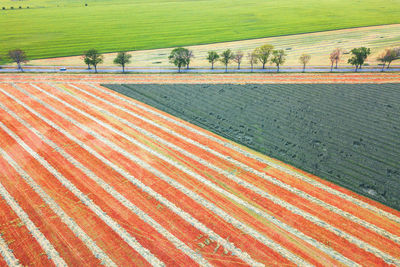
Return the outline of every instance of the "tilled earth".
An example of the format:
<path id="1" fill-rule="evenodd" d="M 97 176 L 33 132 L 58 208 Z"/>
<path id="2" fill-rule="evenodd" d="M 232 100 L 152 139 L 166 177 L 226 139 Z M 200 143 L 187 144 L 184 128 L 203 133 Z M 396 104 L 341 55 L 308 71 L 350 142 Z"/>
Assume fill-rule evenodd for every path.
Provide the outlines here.
<path id="1" fill-rule="evenodd" d="M 108 85 L 109 88 L 167 112 L 237 142 L 314 174 L 400 210 L 400 101 L 400 84 L 257 84 L 235 85 L 229 84 L 213 85 L 209 84 L 137 85 L 115 85 Z"/>

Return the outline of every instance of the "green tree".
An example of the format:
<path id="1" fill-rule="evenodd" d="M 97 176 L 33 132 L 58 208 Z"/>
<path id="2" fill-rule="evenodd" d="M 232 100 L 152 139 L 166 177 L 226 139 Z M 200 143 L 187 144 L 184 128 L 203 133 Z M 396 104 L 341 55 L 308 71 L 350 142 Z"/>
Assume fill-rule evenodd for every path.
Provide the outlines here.
<path id="1" fill-rule="evenodd" d="M 207 58 L 206 58 L 209 62 L 210 64 L 211 62 L 211 68 L 213 71 L 214 67 L 214 63 L 219 59 L 219 56 L 217 52 L 213 51 L 209 51 L 208 54 Z"/>
<path id="2" fill-rule="evenodd" d="M 178 72 L 180 72 L 182 67 L 186 66 L 187 64 L 187 56 L 189 52 L 189 50 L 185 48 L 179 47 L 172 50 L 171 53 L 168 58 L 169 58 L 170 63 L 172 63 L 176 66 L 178 67 Z"/>
<path id="3" fill-rule="evenodd" d="M 84 56 L 83 55 L 83 60 L 86 65 L 88 66 L 88 70 L 90 70 L 91 69 L 90 64 L 90 59 L 88 57 Z"/>
<path id="4" fill-rule="evenodd" d="M 272 45 L 266 44 L 262 46 L 255 49 L 254 51 L 257 58 L 262 65 L 262 68 L 265 69 L 265 65 L 268 61 L 269 57 L 270 56 L 272 52 L 274 47 Z"/>
<path id="5" fill-rule="evenodd" d="M 348 58 L 348 63 L 355 66 L 356 67 L 355 71 L 357 72 L 359 68 L 361 68 L 370 53 L 371 53 L 369 48 L 363 47 L 359 47 L 361 48 L 355 48 L 351 50 L 351 52 L 353 56 L 349 59 Z"/>
<path id="6" fill-rule="evenodd" d="M 125 71 L 125 65 L 130 63 L 132 55 L 127 53 L 128 52 L 119 52 L 113 62 L 114 62 L 114 64 L 120 65 L 122 68 L 123 74 Z"/>
<path id="7" fill-rule="evenodd" d="M 21 64 L 29 61 L 26 55 L 25 51 L 24 51 L 20 49 L 16 49 L 14 50 L 10 50 L 8 53 L 9 58 L 14 62 L 17 63 L 18 69 L 22 71 L 22 68 Z"/>
<path id="8" fill-rule="evenodd" d="M 274 63 L 277 67 L 277 72 L 279 72 L 281 64 L 282 65 L 283 65 L 286 59 L 286 54 L 284 50 L 280 49 L 281 50 L 275 50 L 272 52 L 272 56 L 271 63 Z"/>
<path id="9" fill-rule="evenodd" d="M 242 51 L 237 51 L 235 54 L 234 52 L 233 59 L 238 65 L 238 69 L 240 69 L 240 65 L 242 61 L 242 59 L 244 55 Z"/>
<path id="10" fill-rule="evenodd" d="M 310 61 L 311 57 L 312 56 L 307 54 L 303 54 L 299 57 L 299 61 L 303 66 L 303 72 L 305 72 L 305 68 L 307 63 Z"/>
<path id="11" fill-rule="evenodd" d="M 251 72 L 253 72 L 253 68 L 256 63 L 257 65 L 258 60 L 256 54 L 255 55 L 254 51 L 252 52 L 248 52 L 247 57 L 249 62 L 251 66 Z"/>
<path id="12" fill-rule="evenodd" d="M 230 49 L 229 49 L 225 50 L 225 51 L 221 53 L 220 57 L 220 61 L 225 65 L 225 72 L 227 72 L 227 67 L 230 62 L 233 58 L 234 55 Z"/>
<path id="13" fill-rule="evenodd" d="M 95 69 L 95 73 L 97 73 L 97 65 L 102 63 L 103 61 L 103 55 L 99 53 L 96 49 L 91 49 L 87 51 L 86 51 L 84 56 L 84 60 L 85 64 L 92 65 Z"/>

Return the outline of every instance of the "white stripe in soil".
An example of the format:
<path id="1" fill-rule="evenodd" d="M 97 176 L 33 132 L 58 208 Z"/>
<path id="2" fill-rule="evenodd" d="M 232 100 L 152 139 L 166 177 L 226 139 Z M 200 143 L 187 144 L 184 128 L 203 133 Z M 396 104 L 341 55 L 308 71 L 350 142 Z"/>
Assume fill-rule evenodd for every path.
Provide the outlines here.
<path id="1" fill-rule="evenodd" d="M 248 254 L 235 247 L 235 245 L 220 236 L 193 217 L 188 213 L 184 211 L 149 187 L 148 187 L 129 173 L 102 156 L 93 149 L 65 130 L 30 107 L 17 98 L 0 88 L 0 91 L 12 99 L 52 127 L 63 134 L 86 150 L 95 157 L 102 161 L 105 164 L 109 166 L 119 173 L 133 184 L 156 199 L 165 206 L 181 217 L 199 230 L 209 236 L 213 240 L 217 242 L 227 250 L 232 252 L 232 254 L 237 255 L 241 259 L 250 265 L 255 266 L 263 266 L 263 264 L 253 260 Z M 16 89 L 19 86 L 14 85 Z M 40 104 L 42 101 L 38 99 Z"/>
<path id="2" fill-rule="evenodd" d="M 240 162 L 222 154 L 187 137 L 186 137 L 148 119 L 127 109 L 88 92 L 74 85 L 69 84 L 71 87 L 115 108 L 125 112 L 154 126 L 189 143 L 198 147 L 237 166 L 246 171 L 254 174 L 265 180 L 270 182 L 293 193 L 325 208 L 369 229 L 395 242 L 400 244 L 400 237 L 389 232 L 359 218 L 335 206 L 329 204 L 300 190 L 282 182 L 262 172 L 256 170 Z M 101 111 L 145 135 L 155 139 L 160 142 L 205 165 L 223 175 L 233 177 L 230 173 L 219 168 L 181 148 L 166 141 L 127 121 L 109 112 Z M 89 102 L 79 98 L 75 95 L 67 91 L 63 90 L 66 93 L 78 100 L 91 106 L 96 109 L 100 110 L 101 108 Z M 60 90 L 58 86 L 53 86 Z"/>
<path id="3" fill-rule="evenodd" d="M 192 250 L 185 244 L 170 233 L 153 219 L 118 192 L 111 186 L 104 181 L 53 142 L 47 138 L 32 126 L 22 119 L 16 114 L 0 103 L 0 107 L 19 122 L 36 134 L 41 140 L 63 156 L 66 159 L 74 166 L 78 168 L 88 177 L 94 181 L 123 205 L 134 213 L 145 222 L 150 225 L 179 249 L 190 257 L 200 265 L 205 266 L 211 266 L 208 262 L 197 253 Z M 71 230 L 79 230 L 75 234 L 89 247 L 96 257 L 100 259 L 110 266 L 116 266 L 94 243 L 72 220 L 61 209 L 19 166 L 8 157 L 7 159 L 10 163 L 19 173 L 41 196 L 63 221 L 67 220 L 66 224 L 69 225 Z M 8 132 L 11 131 L 7 128 L 0 122 L 0 127 Z M 0 154 L 2 152 L 0 148 Z"/>
<path id="4" fill-rule="evenodd" d="M 152 114 L 157 116 L 185 129 L 211 140 L 242 154 L 248 157 L 269 165 L 274 168 L 284 172 L 323 190 L 353 203 L 361 207 L 372 211 L 388 218 L 400 224 L 400 219 L 399 217 L 363 201 L 341 192 L 304 175 L 274 162 L 258 156 L 243 149 L 238 146 L 215 137 L 202 131 L 200 131 L 173 118 L 164 115 L 159 112 L 133 101 L 120 96 L 116 92 L 96 86 L 90 83 L 85 83 L 93 88 L 102 92 L 119 100 L 127 103 Z M 228 160 L 233 160 L 229 162 L 233 163 L 236 161 L 229 157 L 223 156 Z"/>
<path id="5" fill-rule="evenodd" d="M 19 262 L 18 258 L 17 260 L 13 252 L 8 246 L 6 242 L 2 237 L 0 233 L 0 254 L 3 258 L 7 265 L 11 267 L 17 267 L 22 266 Z"/>
<path id="6" fill-rule="evenodd" d="M 41 187 L 19 166 L 4 150 L 0 148 L 0 155 L 6 159 L 7 161 L 18 173 L 31 187 L 42 199 L 61 220 L 65 224 L 66 224 L 71 231 L 86 245 L 96 258 L 98 258 L 104 265 L 109 266 L 117 266 L 96 244 L 76 223 L 73 219 L 66 214 L 62 209 Z M 9 134 L 13 132 L 2 123 L 0 122 L 0 127 Z M 4 109 L 3 105 L 0 103 L 0 107 Z"/>
<path id="7" fill-rule="evenodd" d="M 55 88 L 69 95 L 80 102 L 97 110 L 104 114 L 113 118 L 149 137 L 160 143 L 161 143 L 185 155 L 207 167 L 223 175 L 244 187 L 251 190 L 256 193 L 277 203 L 282 201 L 270 195 L 253 185 L 248 183 L 208 162 L 173 144 L 143 129 L 124 119 L 117 116 L 112 113 L 81 98 L 67 91 L 61 89 L 57 86 L 51 85 Z M 233 195 L 230 195 L 235 197 L 234 201 L 239 202 L 274 224 L 283 229 L 314 246 L 334 258 L 342 262 L 347 265 L 354 264 L 354 263 L 339 253 L 317 241 L 310 237 L 282 222 L 267 213 L 255 208 L 254 206 L 249 206 L 247 202 L 237 200 L 240 199 Z M 216 187 L 215 183 L 212 187 Z M 76 86 L 70 85 L 76 88 Z M 227 194 L 226 190 L 224 194 Z"/>
<path id="8" fill-rule="evenodd" d="M 128 152 L 101 135 L 82 124 L 74 120 L 75 125 L 89 133 L 96 138 L 103 141 L 108 145 L 129 159 L 153 173 L 200 203 L 239 229 L 246 229 L 246 232 L 265 244 L 273 248 L 283 256 L 295 263 L 303 265 L 307 263 L 302 259 L 277 243 L 261 234 L 252 228 L 234 218 L 212 203 L 199 195 L 191 191 L 176 181 L 137 157 Z M 264 212 L 246 202 L 232 194 L 222 189 L 206 179 L 179 163 L 147 147 L 131 137 L 120 131 L 115 129 L 110 125 L 73 106 L 67 102 L 59 98 L 37 86 L 32 84 L 32 86 L 41 92 L 95 122 L 99 125 L 122 137 L 175 167 L 220 193 L 248 208 L 262 216 Z M 378 256 L 388 263 L 392 264 L 397 262 L 400 266 L 400 260 L 393 257 L 365 242 L 351 235 L 350 235 L 318 218 L 278 198 L 274 198 L 276 203 L 286 208 L 294 213 L 303 217 L 319 226 L 323 227 L 355 244 L 361 248 Z M 265 192 L 263 196 L 273 198 Z"/>
<path id="9" fill-rule="evenodd" d="M 30 219 L 26 212 L 21 208 L 17 202 L 9 193 L 4 186 L 0 182 L 0 194 L 1 196 L 18 216 L 23 224 L 26 226 L 30 233 L 37 241 L 45 252 L 48 258 L 53 261 L 56 266 L 67 266 L 66 262 L 61 258 L 59 254 L 52 245 L 40 231 Z"/>
<path id="10" fill-rule="evenodd" d="M 208 200 L 193 192 L 163 173 L 159 171 L 149 164 L 131 154 L 111 141 L 84 125 L 74 120 L 70 117 L 55 109 L 21 88 L 17 89 L 21 91 L 53 111 L 64 118 L 68 119 L 78 127 L 98 139 L 102 141 L 113 149 L 157 176 L 196 201 L 239 229 L 254 237 L 268 247 L 272 248 L 286 258 L 295 263 L 301 265 L 307 265 L 307 263 L 302 259 L 277 243 L 261 234 L 257 231 L 231 216 Z M 212 183 L 202 177 L 182 166 L 177 162 L 173 161 L 151 149 L 139 143 L 134 139 L 127 135 L 115 129 L 108 124 L 102 121 L 97 119 L 89 114 L 76 108 L 65 101 L 51 94 L 37 86 L 32 84 L 32 86 L 41 92 L 50 97 L 88 118 L 94 121 L 99 125 L 117 134 L 153 154 L 177 168 L 181 169 L 190 175 L 217 191 L 222 193 L 226 192 L 218 187 L 212 187 Z M 240 199 L 238 199 L 238 203 L 249 206 L 248 204 Z M 231 194 L 226 193 L 227 196 L 231 195 L 231 199 L 238 198 Z"/>
<path id="11" fill-rule="evenodd" d="M 39 155 L 34 151 L 20 138 L 13 133 L 13 139 L 20 145 L 34 158 L 56 178 L 70 191 L 86 205 L 90 209 L 103 221 L 112 229 L 127 243 L 136 251 L 147 261 L 154 266 L 162 266 L 166 265 L 157 258 L 147 249 L 140 245 L 135 238 L 130 235 L 129 233 L 110 217 L 87 196 L 81 192 L 78 188 L 66 178 L 47 162 L 44 158 Z"/>

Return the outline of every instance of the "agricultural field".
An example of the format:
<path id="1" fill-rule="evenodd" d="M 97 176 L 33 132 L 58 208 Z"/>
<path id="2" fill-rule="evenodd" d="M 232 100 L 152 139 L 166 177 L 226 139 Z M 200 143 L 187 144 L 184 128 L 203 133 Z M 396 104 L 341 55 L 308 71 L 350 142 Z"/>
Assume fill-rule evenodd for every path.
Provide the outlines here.
<path id="1" fill-rule="evenodd" d="M 109 88 L 209 130 L 217 134 L 316 175 L 400 210 L 400 141 L 400 84 L 383 84 L 315 84 L 311 85 L 297 84 L 285 85 L 281 84 L 211 85 L 207 84 L 191 85 L 108 85 Z"/>
<path id="2" fill-rule="evenodd" d="M 206 60 L 208 51 L 215 51 L 221 53 L 228 48 L 235 52 L 240 50 L 246 55 L 251 52 L 256 48 L 264 44 L 271 44 L 277 48 L 286 50 L 287 58 L 283 68 L 295 66 L 300 66 L 299 57 L 303 54 L 308 54 L 312 56 L 308 66 L 323 66 L 330 67 L 329 55 L 336 48 L 340 48 L 344 53 L 339 63 L 339 67 L 350 67 L 347 61 L 350 56 L 349 51 L 355 47 L 359 47 L 363 46 L 371 48 L 371 54 L 367 59 L 365 63 L 370 66 L 376 66 L 381 63 L 377 61 L 377 57 L 387 48 L 400 46 L 400 24 L 390 25 L 366 27 L 313 33 L 274 37 L 201 45 L 189 46 L 188 49 L 192 50 L 195 56 L 191 61 L 191 67 L 196 68 L 210 68 L 210 63 Z M 135 71 L 136 68 L 148 67 L 155 68 L 170 68 L 175 67 L 167 60 L 172 48 L 162 48 L 162 49 L 144 50 L 128 52 L 132 55 L 132 63 L 126 67 L 131 71 Z M 26 66 L 63 66 L 86 67 L 81 56 L 74 56 L 70 57 L 64 57 L 41 59 L 30 61 Z M 104 63 L 99 66 L 101 68 L 107 68 L 111 67 L 118 68 L 113 62 L 117 53 L 108 53 L 104 55 Z M 244 58 L 241 67 L 244 68 L 249 68 L 248 58 Z M 222 63 L 218 62 L 214 66 L 219 69 L 224 67 Z M 233 61 L 229 66 L 232 70 L 237 68 L 236 64 Z M 267 68 L 275 70 L 275 66 L 267 64 Z M 393 61 L 392 66 L 400 64 L 399 61 Z M 260 64 L 256 64 L 254 68 L 261 68 Z"/>
<path id="3" fill-rule="evenodd" d="M 204 44 L 312 32 L 358 27 L 400 23 L 400 0 L 335 0 L 286 0 L 280 1 L 266 0 L 202 0 L 198 1 L 146 0 L 131 1 L 127 0 L 89 0 L 85 1 L 39 0 L 0 0 L 0 53 L 4 54 L 9 50 L 19 48 L 25 50 L 31 59 L 46 58 L 65 56 L 80 55 L 87 49 L 95 48 L 102 52 L 128 51 Z"/>
<path id="4" fill-rule="evenodd" d="M 342 266 L 379 266 L 400 265 L 400 212 L 351 191 L 245 147 L 165 112 L 100 85 L 107 81 L 171 82 L 174 75 L 6 75 L 0 76 L 0 265 L 77 266 L 81 265 L 132 266 L 312 266 L 319 265 Z M 216 75 L 192 77 L 188 75 L 180 80 L 191 79 L 194 83 L 206 78 L 211 83 L 229 81 L 239 83 L 263 78 L 274 79 L 266 75 L 253 76 Z M 276 77 L 304 81 L 323 79 L 336 83 L 339 75 L 282 75 Z M 376 74 L 368 81 L 366 74 L 343 76 L 351 83 L 363 76 L 365 82 L 400 79 L 392 74 Z M 235 88 L 247 88 L 242 85 L 218 85 L 218 91 L 228 92 Z M 176 85 L 176 92 L 183 88 L 203 90 L 200 86 Z M 256 92 L 271 85 L 248 85 Z M 394 85 L 382 84 L 382 92 Z M 150 93 L 156 85 L 146 85 Z M 217 85 L 210 85 L 209 91 L 213 92 Z M 376 102 L 383 103 L 385 93 Z M 304 91 L 308 88 L 296 85 L 299 90 Z M 157 85 L 169 91 L 168 86 Z M 398 106 L 390 102 L 395 110 Z M 144 88 L 138 85 L 130 87 Z"/>

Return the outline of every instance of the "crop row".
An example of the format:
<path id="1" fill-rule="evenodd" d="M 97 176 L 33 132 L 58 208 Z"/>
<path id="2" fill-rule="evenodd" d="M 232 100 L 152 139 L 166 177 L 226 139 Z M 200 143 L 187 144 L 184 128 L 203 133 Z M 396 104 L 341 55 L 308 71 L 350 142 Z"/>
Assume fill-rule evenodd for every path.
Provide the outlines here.
<path id="1" fill-rule="evenodd" d="M 159 85 L 119 87 L 115 84 L 112 88 L 175 115 L 198 124 L 219 134 L 300 167 L 350 188 L 365 195 L 365 190 L 372 189 L 380 194 L 373 196 L 380 201 L 396 206 L 396 181 L 399 174 L 398 165 L 398 130 L 395 126 L 397 122 L 398 105 L 391 100 L 397 92 L 393 90 L 397 85 L 382 85 L 380 89 L 375 86 L 320 85 L 312 87 L 305 85 L 295 85 L 291 86 L 277 85 L 216 86 L 208 85 L 190 86 L 186 85 L 174 86 Z M 375 94 L 383 106 L 389 106 L 378 110 L 369 108 L 375 100 L 371 97 Z M 364 99 L 363 94 L 369 95 Z M 345 95 L 334 96 L 340 93 Z"/>
<path id="2" fill-rule="evenodd" d="M 4 84 L 0 85 L 0 115 L 5 119 L 0 129 L 1 143 L 7 164 L 19 174 L 21 182 L 26 183 L 42 202 L 46 202 L 52 212 L 64 220 L 56 223 L 70 229 L 54 237 L 50 231 L 44 233 L 66 264 L 71 264 L 72 257 L 64 245 L 58 241 L 64 235 L 73 237 L 85 253 L 90 253 L 107 265 L 137 263 L 157 265 L 183 265 L 189 263 L 204 265 L 224 265 L 246 263 L 250 265 L 259 265 L 267 263 L 313 265 L 325 263 L 350 265 L 356 263 L 382 264 L 397 263 L 400 253 L 400 231 L 397 212 L 382 207 L 378 204 L 354 199 L 350 192 L 344 191 L 345 199 L 335 186 L 310 186 L 309 177 L 300 179 L 279 170 L 235 148 L 212 134 L 196 128 L 140 103 L 118 95 L 104 88 L 87 84 L 72 84 L 26 83 Z M 17 194 L 10 183 L 7 190 Z M 47 225 L 56 225 L 54 221 L 47 221 Z M 26 265 L 30 259 L 21 260 Z M 75 261 L 83 260 L 76 256 Z"/>

